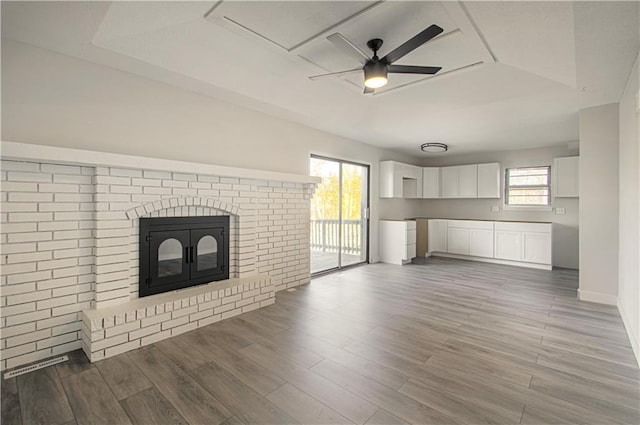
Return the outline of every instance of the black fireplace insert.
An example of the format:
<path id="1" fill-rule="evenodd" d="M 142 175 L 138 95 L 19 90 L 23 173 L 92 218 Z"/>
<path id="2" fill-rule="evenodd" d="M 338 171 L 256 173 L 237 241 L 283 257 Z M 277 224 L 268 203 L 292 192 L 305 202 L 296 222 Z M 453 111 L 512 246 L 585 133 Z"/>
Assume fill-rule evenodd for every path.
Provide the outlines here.
<path id="1" fill-rule="evenodd" d="M 139 296 L 142 297 L 229 278 L 229 216 L 209 216 L 205 217 L 140 218 Z"/>

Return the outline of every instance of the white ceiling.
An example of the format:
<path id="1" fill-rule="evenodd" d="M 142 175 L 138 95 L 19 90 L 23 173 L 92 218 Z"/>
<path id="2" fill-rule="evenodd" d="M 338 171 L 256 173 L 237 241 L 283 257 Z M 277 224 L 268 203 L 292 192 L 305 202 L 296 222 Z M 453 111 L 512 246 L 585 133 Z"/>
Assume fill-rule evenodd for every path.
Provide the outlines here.
<path id="1" fill-rule="evenodd" d="M 2 36 L 137 74 L 248 107 L 377 146 L 419 154 L 419 144 L 430 141 L 449 143 L 452 154 L 539 147 L 561 144 L 579 139 L 577 111 L 583 107 L 619 101 L 640 44 L 639 2 L 467 2 L 395 1 L 383 2 L 311 1 L 297 2 L 241 1 L 207 2 L 2 2 Z M 325 39 L 337 31 L 367 53 L 366 41 L 372 38 L 383 38 L 382 56 L 433 23 L 444 28 L 444 33 L 401 59 L 398 64 L 442 66 L 442 71 L 434 76 L 391 74 L 389 84 L 373 95 L 363 96 L 361 76 L 310 81 L 311 75 L 357 68 L 358 64 Z"/>

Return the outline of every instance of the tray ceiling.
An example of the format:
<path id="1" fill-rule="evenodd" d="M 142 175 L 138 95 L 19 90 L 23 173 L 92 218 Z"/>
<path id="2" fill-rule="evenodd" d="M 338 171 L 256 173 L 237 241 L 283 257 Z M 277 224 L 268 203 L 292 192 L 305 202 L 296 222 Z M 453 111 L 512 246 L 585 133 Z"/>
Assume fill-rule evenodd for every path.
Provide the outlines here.
<path id="1" fill-rule="evenodd" d="M 582 107 L 618 101 L 638 50 L 638 2 L 451 2 L 418 1 L 358 2 L 338 1 L 270 2 L 258 1 L 180 2 L 3 2 L 3 36 L 180 86 L 378 146 L 416 153 L 418 145 L 426 141 L 447 141 L 453 153 L 535 147 L 564 143 L 578 139 L 577 111 Z M 442 27 L 445 32 L 401 59 L 398 64 L 442 66 L 442 71 L 434 76 L 390 74 L 389 84 L 372 95 L 362 96 L 362 75 L 310 81 L 308 76 L 360 67 L 325 38 L 336 31 L 368 54 L 367 41 L 372 38 L 383 38 L 382 56 L 433 23 Z"/>

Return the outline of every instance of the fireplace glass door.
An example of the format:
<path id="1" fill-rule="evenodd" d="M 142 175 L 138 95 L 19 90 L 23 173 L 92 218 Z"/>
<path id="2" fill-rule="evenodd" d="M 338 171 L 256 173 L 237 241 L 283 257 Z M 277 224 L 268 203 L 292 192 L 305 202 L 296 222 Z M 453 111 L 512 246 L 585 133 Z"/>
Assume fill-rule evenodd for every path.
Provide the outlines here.
<path id="1" fill-rule="evenodd" d="M 229 278 L 228 261 L 229 218 L 225 216 L 214 217 L 197 217 L 141 219 L 140 248 L 140 296 L 144 296 Z"/>

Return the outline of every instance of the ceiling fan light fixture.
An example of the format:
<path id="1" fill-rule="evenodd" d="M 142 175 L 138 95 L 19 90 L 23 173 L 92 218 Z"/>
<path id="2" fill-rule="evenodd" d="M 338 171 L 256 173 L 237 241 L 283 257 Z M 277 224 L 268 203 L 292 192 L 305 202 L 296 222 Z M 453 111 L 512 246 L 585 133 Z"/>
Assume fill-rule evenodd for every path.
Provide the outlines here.
<path id="1" fill-rule="evenodd" d="M 382 87 L 387 84 L 387 68 L 385 64 L 380 62 L 368 62 L 364 67 L 364 86 L 374 89 Z"/>
<path id="2" fill-rule="evenodd" d="M 425 143 L 421 145 L 421 149 L 423 152 L 430 153 L 440 153 L 447 152 L 449 146 L 443 143 Z"/>

